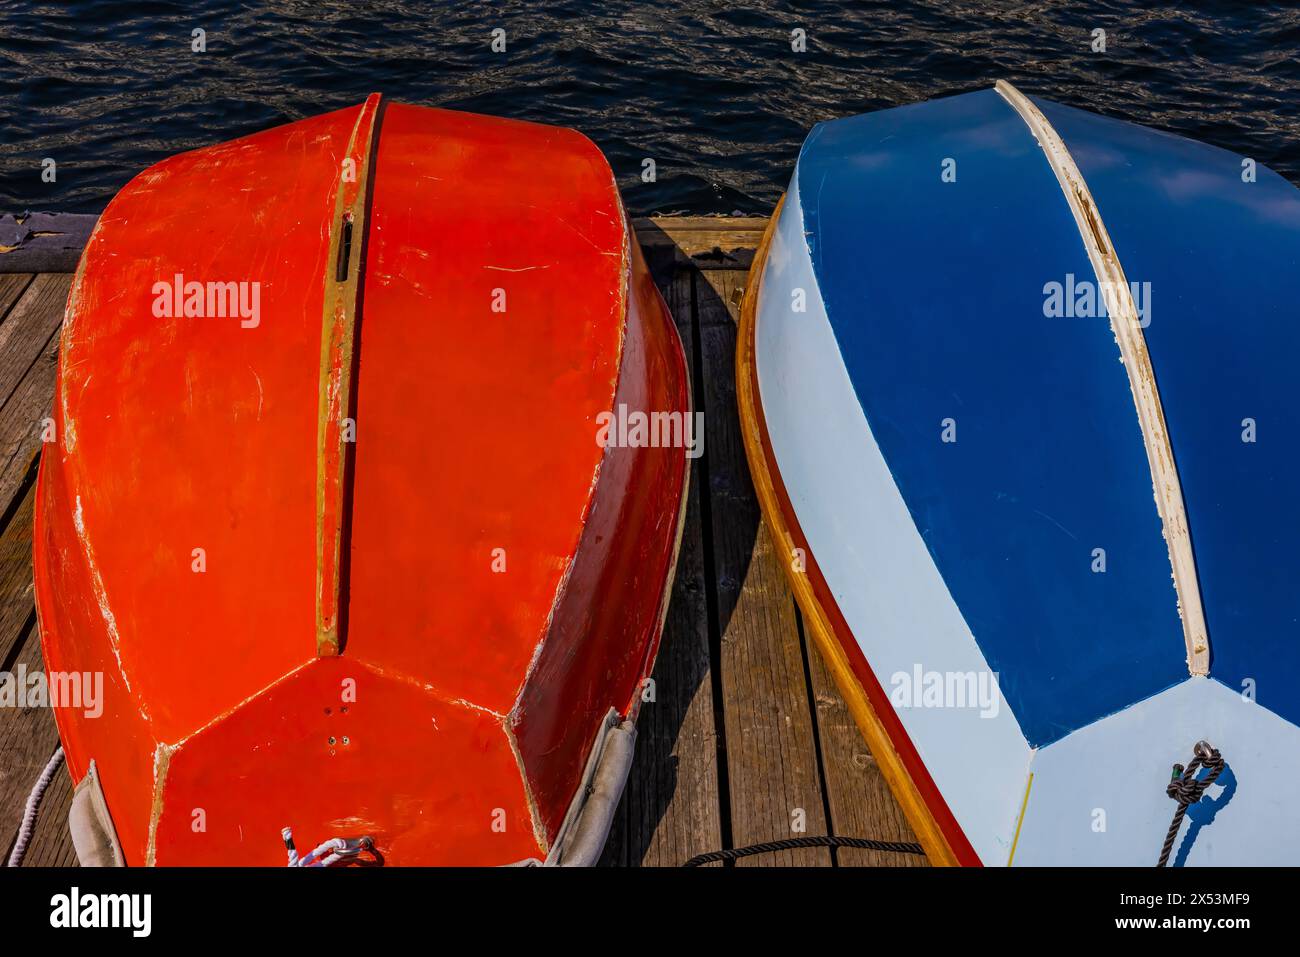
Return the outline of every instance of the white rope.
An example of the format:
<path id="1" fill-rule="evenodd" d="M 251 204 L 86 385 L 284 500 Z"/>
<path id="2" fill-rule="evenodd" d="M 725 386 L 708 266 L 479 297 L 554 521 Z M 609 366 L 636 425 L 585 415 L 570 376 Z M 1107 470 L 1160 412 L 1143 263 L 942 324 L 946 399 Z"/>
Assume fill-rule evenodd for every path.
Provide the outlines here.
<path id="1" fill-rule="evenodd" d="M 293 841 L 291 829 L 285 826 L 282 830 L 282 837 L 286 847 L 288 867 L 328 867 L 345 860 L 350 861 L 357 858 L 363 850 L 374 854 L 372 838 L 366 837 L 354 839 L 334 838 L 327 840 L 303 857 L 299 856 Z"/>
<path id="2" fill-rule="evenodd" d="M 8 867 L 20 866 L 34 831 L 39 807 L 43 797 L 64 759 L 64 752 L 61 745 L 50 759 L 29 795 L 25 807 L 22 823 L 16 840 L 7 862 Z"/>

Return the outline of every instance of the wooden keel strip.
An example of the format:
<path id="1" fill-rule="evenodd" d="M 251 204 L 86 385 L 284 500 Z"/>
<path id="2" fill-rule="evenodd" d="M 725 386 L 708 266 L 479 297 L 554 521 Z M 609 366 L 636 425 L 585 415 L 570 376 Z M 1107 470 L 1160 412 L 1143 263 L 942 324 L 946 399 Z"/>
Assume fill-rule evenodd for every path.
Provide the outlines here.
<path id="1" fill-rule="evenodd" d="M 316 648 L 318 656 L 339 655 L 343 637 L 340 626 L 343 583 L 344 541 L 348 511 L 348 481 L 355 435 L 345 422 L 352 413 L 355 332 L 360 309 L 364 247 L 374 151 L 378 138 L 380 94 L 371 94 L 361 108 L 339 171 L 336 200 L 325 272 L 318 421 L 317 498 L 317 599 Z"/>
<path id="2" fill-rule="evenodd" d="M 999 79 L 995 89 L 1022 118 L 1041 147 L 1065 195 L 1090 260 L 1106 298 L 1112 330 L 1118 344 L 1134 398 L 1151 473 L 1157 507 L 1163 526 L 1184 635 L 1189 674 L 1202 677 L 1209 672 L 1209 643 L 1184 498 L 1151 360 L 1130 286 L 1099 211 L 1085 181 L 1062 139 L 1037 107 L 1011 84 Z"/>

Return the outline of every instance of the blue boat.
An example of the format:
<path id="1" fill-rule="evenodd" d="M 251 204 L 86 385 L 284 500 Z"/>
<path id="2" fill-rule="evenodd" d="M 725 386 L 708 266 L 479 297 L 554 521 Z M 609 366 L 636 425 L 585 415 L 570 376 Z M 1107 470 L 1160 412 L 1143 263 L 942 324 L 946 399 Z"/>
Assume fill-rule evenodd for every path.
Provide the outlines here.
<path id="1" fill-rule="evenodd" d="M 936 863 L 1003 865 L 1297 864 L 1300 854 L 1293 799 L 1300 788 L 1300 501 L 1295 492 L 1300 426 L 1300 190 L 1249 157 L 1031 97 L 1001 81 L 996 88 L 817 125 L 803 146 L 792 181 L 758 254 L 744 302 L 737 362 L 738 398 L 754 482 L 806 621 L 924 847 Z"/>

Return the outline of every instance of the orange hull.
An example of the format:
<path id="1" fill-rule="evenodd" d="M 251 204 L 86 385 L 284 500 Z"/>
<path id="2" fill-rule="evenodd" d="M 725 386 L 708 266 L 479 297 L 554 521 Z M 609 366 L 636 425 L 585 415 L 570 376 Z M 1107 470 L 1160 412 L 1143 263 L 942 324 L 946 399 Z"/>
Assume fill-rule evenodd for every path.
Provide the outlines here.
<path id="1" fill-rule="evenodd" d="M 48 670 L 104 673 L 103 715 L 55 709 L 74 780 L 94 763 L 128 864 L 284 864 L 280 828 L 291 825 L 302 848 L 332 837 L 372 836 L 385 860 L 396 864 L 499 864 L 548 855 L 560 832 L 607 714 L 634 718 L 657 647 L 678 538 L 688 462 L 683 444 L 601 443 L 601 424 L 620 409 L 690 418 L 688 381 L 680 343 L 629 229 L 609 166 L 592 143 L 571 131 L 371 100 L 365 104 L 173 158 L 138 175 L 107 208 L 84 253 L 66 311 L 54 416 L 57 439 L 41 460 L 35 554 L 37 601 Z"/>

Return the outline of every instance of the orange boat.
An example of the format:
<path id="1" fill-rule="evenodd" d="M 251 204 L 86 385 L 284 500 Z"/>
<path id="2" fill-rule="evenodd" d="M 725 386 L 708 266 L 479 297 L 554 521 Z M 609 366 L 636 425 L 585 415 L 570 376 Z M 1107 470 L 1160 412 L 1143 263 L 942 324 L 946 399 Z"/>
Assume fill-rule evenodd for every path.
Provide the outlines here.
<path id="1" fill-rule="evenodd" d="M 641 258 L 608 164 L 593 143 L 571 130 L 384 102 L 375 94 L 364 104 L 172 158 L 141 173 L 107 207 L 84 252 L 67 305 L 53 418 L 56 437 L 41 460 L 34 564 L 43 649 L 50 674 L 103 673 L 102 715 L 64 705 L 55 712 L 77 793 L 70 822 L 83 860 L 141 864 L 284 864 L 286 826 L 307 846 L 336 839 L 343 856 L 406 864 L 590 863 L 599 855 L 631 759 L 635 719 L 656 654 L 681 528 L 692 433 L 687 369 L 674 326 Z"/>

